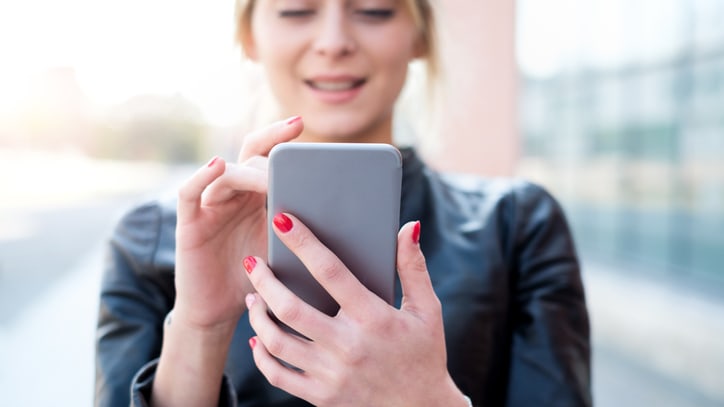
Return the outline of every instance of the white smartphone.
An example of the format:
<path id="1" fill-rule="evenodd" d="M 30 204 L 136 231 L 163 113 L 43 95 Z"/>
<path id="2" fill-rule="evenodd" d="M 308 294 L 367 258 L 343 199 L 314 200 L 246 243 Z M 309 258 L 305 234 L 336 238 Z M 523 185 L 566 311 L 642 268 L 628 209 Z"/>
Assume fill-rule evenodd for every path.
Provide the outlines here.
<path id="1" fill-rule="evenodd" d="M 402 167 L 401 153 L 395 147 L 385 144 L 339 143 L 284 143 L 273 147 L 269 156 L 268 206 L 269 264 L 275 275 L 304 301 L 331 316 L 337 313 L 339 306 L 312 276 L 297 257 L 280 241 L 273 231 L 271 220 L 276 213 L 285 212 L 295 215 L 335 254 L 366 287 L 389 303 L 393 304 L 396 267 L 397 236 L 399 221 Z"/>

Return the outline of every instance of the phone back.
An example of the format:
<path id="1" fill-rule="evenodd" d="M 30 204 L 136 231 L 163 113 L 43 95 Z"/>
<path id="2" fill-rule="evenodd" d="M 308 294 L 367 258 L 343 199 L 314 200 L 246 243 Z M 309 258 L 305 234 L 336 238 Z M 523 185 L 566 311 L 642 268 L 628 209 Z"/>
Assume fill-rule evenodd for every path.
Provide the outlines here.
<path id="1" fill-rule="evenodd" d="M 335 143 L 284 143 L 273 147 L 269 157 L 269 187 L 268 202 L 269 218 L 280 212 L 288 212 L 300 218 L 328 248 L 333 251 L 363 284 L 390 304 L 394 302 L 394 281 L 396 269 L 396 253 L 399 219 L 402 164 L 400 152 L 394 147 L 383 144 Z M 269 265 L 277 277 L 303 300 L 329 315 L 335 315 L 339 306 L 314 279 L 301 262 L 275 235 L 269 221 Z"/>

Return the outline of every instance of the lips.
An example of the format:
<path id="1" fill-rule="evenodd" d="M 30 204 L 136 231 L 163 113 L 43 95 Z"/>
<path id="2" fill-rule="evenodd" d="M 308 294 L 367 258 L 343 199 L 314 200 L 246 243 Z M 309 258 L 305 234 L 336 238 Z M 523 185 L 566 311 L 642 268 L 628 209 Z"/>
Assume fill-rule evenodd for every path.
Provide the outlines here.
<path id="1" fill-rule="evenodd" d="M 326 92 L 343 92 L 352 90 L 361 87 L 366 81 L 366 79 L 360 78 L 334 78 L 330 79 L 320 78 L 305 80 L 307 85 L 316 90 Z"/>

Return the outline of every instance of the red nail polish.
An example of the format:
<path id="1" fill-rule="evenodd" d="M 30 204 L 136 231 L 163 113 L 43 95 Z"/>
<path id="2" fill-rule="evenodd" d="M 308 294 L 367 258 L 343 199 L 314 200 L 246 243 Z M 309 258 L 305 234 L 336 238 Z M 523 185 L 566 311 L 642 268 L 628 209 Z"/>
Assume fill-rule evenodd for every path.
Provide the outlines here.
<path id="1" fill-rule="evenodd" d="M 251 273 L 255 267 L 257 263 L 256 259 L 251 256 L 247 256 L 249 257 L 244 258 L 243 263 L 244 268 L 246 269 L 247 273 Z"/>
<path id="2" fill-rule="evenodd" d="M 256 337 L 251 337 L 249 340 L 249 345 L 252 350 L 254 349 L 257 343 L 257 341 Z"/>
<path id="3" fill-rule="evenodd" d="M 420 236 L 421 226 L 419 221 L 418 221 L 414 224 L 412 234 L 412 239 L 415 244 L 418 244 Z"/>
<path id="4" fill-rule="evenodd" d="M 286 121 L 286 125 L 292 125 L 300 121 L 303 118 L 300 116 L 294 116 Z"/>
<path id="5" fill-rule="evenodd" d="M 292 220 L 283 213 L 279 213 L 273 218 L 273 222 L 276 227 L 283 233 L 287 233 L 292 229 L 293 225 Z"/>
<path id="6" fill-rule="evenodd" d="M 215 157 L 211 159 L 207 165 L 207 167 L 212 167 L 218 159 L 220 157 L 216 156 Z"/>

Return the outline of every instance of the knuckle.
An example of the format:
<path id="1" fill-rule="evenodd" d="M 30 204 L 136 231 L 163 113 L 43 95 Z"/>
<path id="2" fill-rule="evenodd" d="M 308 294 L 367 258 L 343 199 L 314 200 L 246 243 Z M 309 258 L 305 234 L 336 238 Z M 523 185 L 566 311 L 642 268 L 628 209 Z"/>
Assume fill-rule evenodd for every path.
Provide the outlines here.
<path id="1" fill-rule="evenodd" d="M 321 279 L 332 282 L 341 279 L 344 270 L 340 266 L 334 262 L 328 261 L 322 261 L 319 267 L 318 272 Z M 327 258 L 323 260 L 328 260 Z"/>
<path id="2" fill-rule="evenodd" d="M 266 377 L 268 382 L 273 386 L 279 388 L 279 387 L 283 387 L 284 383 L 283 377 L 280 371 L 275 369 L 273 370 L 265 373 L 265 377 Z"/>
<path id="3" fill-rule="evenodd" d="M 283 339 L 278 336 L 274 336 L 269 338 L 267 342 L 266 347 L 269 353 L 277 357 L 281 357 L 286 348 L 286 346 Z"/>
<path id="4" fill-rule="evenodd" d="M 362 345 L 359 340 L 352 340 L 346 346 L 342 348 L 341 355 L 341 361 L 347 366 L 359 366 L 363 364 L 367 360 L 367 356 Z M 345 379 L 343 375 L 339 375 L 336 379 L 338 381 L 338 385 L 343 385 L 339 381 L 344 382 Z"/>
<path id="5" fill-rule="evenodd" d="M 424 258 L 421 258 L 417 256 L 416 256 L 412 258 L 408 258 L 404 265 L 406 268 L 410 269 L 415 272 L 426 272 L 427 269 L 426 264 Z"/>
<path id="6" fill-rule="evenodd" d="M 314 241 L 310 235 L 305 233 L 294 233 L 290 235 L 291 243 L 299 250 L 307 250 L 313 247 Z"/>
<path id="7" fill-rule="evenodd" d="M 269 293 L 273 288 L 269 279 L 267 278 L 263 278 L 259 275 L 263 273 L 260 273 L 253 272 L 248 274 L 248 278 L 259 293 Z"/>
<path id="8" fill-rule="evenodd" d="M 427 310 L 435 317 L 442 316 L 443 308 L 442 303 L 433 290 L 429 298 Z"/>
<path id="9" fill-rule="evenodd" d="M 297 301 L 291 299 L 287 299 L 282 302 L 277 308 L 276 315 L 280 320 L 288 324 L 298 321 L 301 317 L 301 310 Z"/>
<path id="10" fill-rule="evenodd" d="M 433 292 L 432 298 L 431 301 L 431 306 L 432 310 L 439 314 L 442 314 L 442 303 L 437 295 Z"/>
<path id="11" fill-rule="evenodd" d="M 179 200 L 182 201 L 190 201 L 195 199 L 194 193 L 192 187 L 187 183 L 179 188 L 177 194 Z"/>
<path id="12" fill-rule="evenodd" d="M 412 266 L 415 271 L 420 272 L 427 272 L 427 267 L 424 258 L 419 258 L 414 260 Z"/>
<path id="13" fill-rule="evenodd" d="M 377 335 L 381 337 L 393 337 L 401 335 L 404 336 L 409 333 L 410 327 L 403 321 L 396 318 L 381 318 L 374 322 L 372 328 Z"/>

